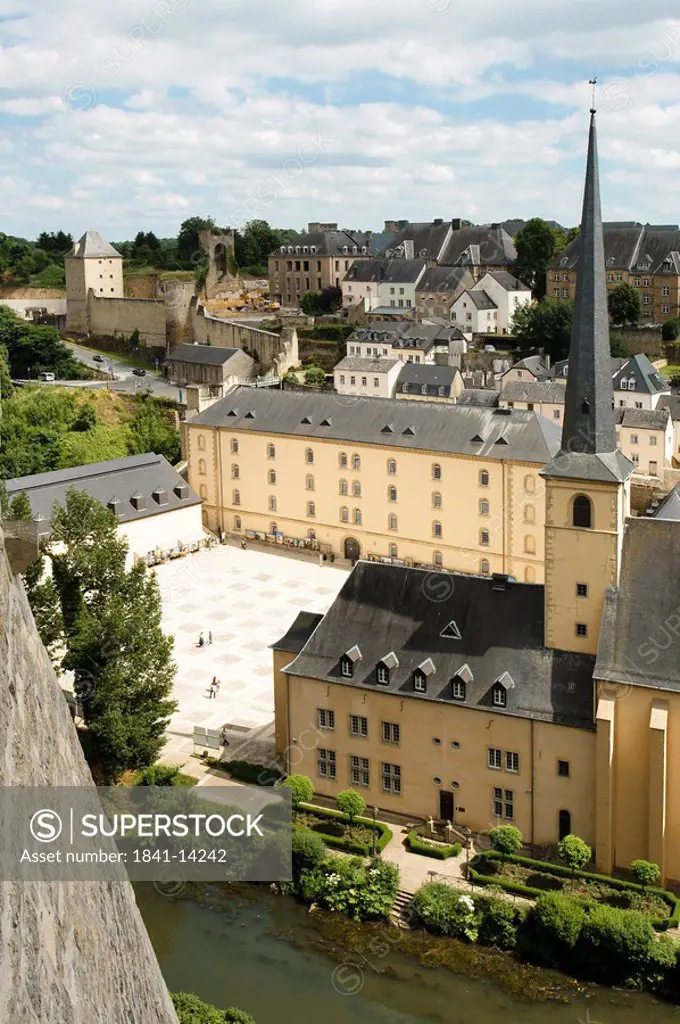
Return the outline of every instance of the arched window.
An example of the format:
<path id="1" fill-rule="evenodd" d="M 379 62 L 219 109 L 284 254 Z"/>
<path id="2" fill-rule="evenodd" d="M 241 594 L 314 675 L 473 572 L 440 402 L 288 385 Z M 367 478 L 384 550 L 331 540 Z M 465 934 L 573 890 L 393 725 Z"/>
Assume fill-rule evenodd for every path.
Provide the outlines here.
<path id="1" fill-rule="evenodd" d="M 307 448 L 305 451 L 305 459 L 306 463 L 310 464 L 314 464 L 314 454 L 312 448 Z"/>
<path id="2" fill-rule="evenodd" d="M 481 499 L 479 503 L 479 513 L 486 516 L 489 515 L 490 507 L 489 501 L 486 499 Z"/>
<path id="3" fill-rule="evenodd" d="M 567 810 L 559 810 L 558 820 L 559 838 L 560 841 L 566 837 L 566 836 L 571 834 L 571 813 Z"/>
<path id="4" fill-rule="evenodd" d="M 489 531 L 483 528 L 480 532 L 480 544 L 484 546 L 489 546 Z"/>
<path id="5" fill-rule="evenodd" d="M 353 511 L 353 522 L 358 525 L 362 525 L 362 514 L 361 509 L 355 508 Z"/>
<path id="6" fill-rule="evenodd" d="M 311 491 L 315 491 L 315 479 L 313 475 L 309 474 L 306 477 L 306 490 Z"/>
<path id="7" fill-rule="evenodd" d="M 480 574 L 485 575 L 489 575 L 490 569 L 490 565 L 488 559 L 482 559 L 480 562 Z"/>
<path id="8" fill-rule="evenodd" d="M 530 493 L 535 493 L 535 480 L 534 476 L 530 475 L 526 475 L 524 479 L 524 488 L 525 492 Z"/>
<path id="9" fill-rule="evenodd" d="M 480 470 L 479 478 L 479 482 L 481 486 L 488 486 L 489 482 L 489 473 L 486 469 Z"/>
<path id="10" fill-rule="evenodd" d="M 339 468 L 347 468 L 348 464 L 348 458 L 346 453 L 341 452 L 339 456 Z"/>
<path id="11" fill-rule="evenodd" d="M 199 490 L 199 494 L 202 499 L 207 499 L 207 486 L 204 484 L 200 484 Z"/>
<path id="12" fill-rule="evenodd" d="M 276 450 L 274 444 L 267 444 L 267 457 L 270 459 L 274 459 L 276 455 Z"/>
<path id="13" fill-rule="evenodd" d="M 347 507 L 341 507 L 340 512 L 340 521 L 345 523 L 349 522 L 349 511 Z"/>
<path id="14" fill-rule="evenodd" d="M 275 485 L 276 483 L 276 471 L 272 469 L 273 470 L 269 470 L 268 475 L 268 481 L 270 485 Z"/>
<path id="15" fill-rule="evenodd" d="M 535 523 L 535 508 L 533 505 L 529 504 L 524 507 L 524 523 Z"/>
<path id="16" fill-rule="evenodd" d="M 360 481 L 354 480 L 352 487 L 352 492 L 354 496 L 361 496 L 361 485 Z"/>
<path id="17" fill-rule="evenodd" d="M 440 480 L 442 475 L 441 472 L 441 465 L 435 462 L 432 466 L 432 478 L 435 480 Z"/>
<path id="18" fill-rule="evenodd" d="M 232 493 L 232 504 L 237 506 L 240 505 L 240 491 L 234 490 Z"/>
<path id="19" fill-rule="evenodd" d="M 199 435 L 197 441 L 197 446 L 200 451 L 204 451 L 206 447 L 205 437 L 203 435 Z"/>
<path id="20" fill-rule="evenodd" d="M 242 527 L 242 522 L 240 516 L 234 516 L 233 523 L 233 527 L 234 531 L 240 531 Z"/>
<path id="21" fill-rule="evenodd" d="M 442 497 L 440 492 L 432 492 L 432 507 L 435 509 L 442 509 Z"/>
<path id="22" fill-rule="evenodd" d="M 199 475 L 206 475 L 206 463 L 205 459 L 199 459 L 198 466 L 198 471 Z"/>
<path id="23" fill-rule="evenodd" d="M 432 525 L 432 533 L 434 537 L 441 538 L 443 534 L 442 533 L 442 524 L 438 521 L 434 521 Z"/>
<path id="24" fill-rule="evenodd" d="M 348 482 L 344 479 L 339 480 L 339 493 L 342 495 L 346 495 L 349 493 L 348 488 Z"/>
<path id="25" fill-rule="evenodd" d="M 389 544 L 389 554 L 390 558 L 394 559 L 398 559 L 398 549 L 396 544 Z"/>
<path id="26" fill-rule="evenodd" d="M 352 455 L 352 468 L 355 470 L 361 470 L 361 457 L 357 454 Z"/>
<path id="27" fill-rule="evenodd" d="M 584 495 L 578 495 L 573 499 L 572 516 L 572 523 L 574 527 L 591 529 L 592 525 L 592 504 L 589 498 Z"/>
<path id="28" fill-rule="evenodd" d="M 397 530 L 398 526 L 398 520 L 396 514 L 390 514 L 388 517 L 388 529 L 393 530 Z"/>
<path id="29" fill-rule="evenodd" d="M 276 534 L 278 531 L 278 526 L 277 522 L 274 521 L 270 523 L 270 534 Z"/>
<path id="30" fill-rule="evenodd" d="M 268 506 L 270 511 L 275 512 L 277 511 L 277 499 L 275 495 L 270 495 L 268 501 Z"/>
<path id="31" fill-rule="evenodd" d="M 232 479 L 240 479 L 240 469 L 238 464 L 232 464 L 231 469 L 231 475 Z"/>
<path id="32" fill-rule="evenodd" d="M 314 502 L 307 502 L 307 516 L 311 517 L 315 517 L 316 511 Z"/>
<path id="33" fill-rule="evenodd" d="M 387 473 L 391 475 L 395 475 L 397 471 L 397 465 L 396 460 L 392 459 L 387 459 Z"/>
<path id="34" fill-rule="evenodd" d="M 232 438 L 230 444 L 230 449 L 232 454 L 237 454 L 239 451 L 239 443 L 236 438 Z"/>
<path id="35" fill-rule="evenodd" d="M 441 551 L 435 551 L 433 554 L 433 564 L 440 569 L 443 565 L 443 557 Z"/>
<path id="36" fill-rule="evenodd" d="M 398 493 L 396 487 L 390 486 L 388 489 L 388 500 L 391 502 L 396 502 Z"/>
<path id="37" fill-rule="evenodd" d="M 316 532 L 315 530 L 310 528 L 307 532 L 307 538 L 311 540 L 316 540 Z"/>
<path id="38" fill-rule="evenodd" d="M 528 554 L 535 554 L 535 538 L 531 535 L 526 535 L 524 538 L 524 552 Z"/>
<path id="39" fill-rule="evenodd" d="M 528 566 L 525 570 L 525 575 L 524 573 L 526 583 L 535 583 L 535 571 L 532 566 Z"/>

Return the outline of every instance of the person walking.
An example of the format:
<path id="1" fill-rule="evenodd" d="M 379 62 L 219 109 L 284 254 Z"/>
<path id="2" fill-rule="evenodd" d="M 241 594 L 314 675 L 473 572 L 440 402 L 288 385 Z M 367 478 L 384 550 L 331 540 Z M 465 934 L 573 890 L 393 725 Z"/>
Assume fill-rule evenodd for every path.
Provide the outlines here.
<path id="1" fill-rule="evenodd" d="M 214 677 L 210 684 L 209 693 L 209 699 L 213 699 L 216 698 L 216 690 L 217 690 L 215 677 Z"/>
<path id="2" fill-rule="evenodd" d="M 212 646 L 213 640 L 212 632 L 209 629 L 208 636 L 208 644 Z"/>
<path id="3" fill-rule="evenodd" d="M 219 692 L 221 684 L 221 680 L 219 679 L 215 679 L 215 694 L 216 696 Z"/>
<path id="4" fill-rule="evenodd" d="M 204 635 L 202 631 L 199 635 L 198 644 L 198 645 L 201 649 L 203 647 L 205 642 L 204 639 Z"/>

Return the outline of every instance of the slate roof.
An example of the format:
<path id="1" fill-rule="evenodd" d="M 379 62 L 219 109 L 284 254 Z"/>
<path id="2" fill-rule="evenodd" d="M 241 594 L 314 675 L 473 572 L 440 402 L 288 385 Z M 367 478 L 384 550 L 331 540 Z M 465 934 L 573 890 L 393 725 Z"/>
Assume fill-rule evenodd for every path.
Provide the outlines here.
<path id="1" fill-rule="evenodd" d="M 385 373 L 401 362 L 398 358 L 378 357 L 345 356 L 334 368 L 335 371 L 352 371 L 372 373 L 380 372 Z"/>
<path id="2" fill-rule="evenodd" d="M 624 361 L 619 370 L 613 375 L 613 390 L 632 390 L 621 388 L 621 381 L 634 378 L 636 386 L 633 390 L 637 392 L 653 395 L 671 391 L 670 383 L 663 378 L 645 354 L 637 354 Z"/>
<path id="3" fill-rule="evenodd" d="M 187 423 L 187 429 L 201 425 L 313 439 L 318 438 L 436 452 L 466 454 L 496 461 L 522 461 L 545 464 L 558 449 L 559 429 L 532 411 L 467 408 L 432 402 L 413 403 L 387 399 L 358 396 L 349 406 L 339 402 L 336 394 L 256 389 L 239 387 Z M 481 436 L 482 443 L 472 440 Z M 500 436 L 506 441 L 498 443 Z"/>
<path id="4" fill-rule="evenodd" d="M 680 521 L 680 483 L 675 486 L 671 492 L 667 495 L 653 508 L 645 513 L 651 517 L 657 519 L 665 520 Z"/>
<path id="5" fill-rule="evenodd" d="M 677 421 L 680 420 L 680 394 L 667 394 L 661 396 L 657 405 L 657 409 L 664 408 L 669 409 L 673 421 Z"/>
<path id="6" fill-rule="evenodd" d="M 608 590 L 605 601 L 595 673 L 597 679 L 680 692 L 680 659 L 678 655 L 678 619 L 680 563 L 680 521 L 640 517 L 627 519 L 624 533 L 619 588 Z"/>
<path id="7" fill-rule="evenodd" d="M 482 389 L 466 388 L 458 397 L 456 406 L 471 407 L 490 408 L 497 407 L 499 403 L 500 393 L 494 389 Z"/>
<path id="8" fill-rule="evenodd" d="M 517 253 L 511 236 L 498 224 L 490 224 L 461 228 L 454 231 L 439 261 L 443 265 L 455 266 L 465 260 L 464 266 L 471 262 L 476 266 L 488 265 L 492 266 L 511 265 L 516 261 Z M 467 253 L 471 259 L 465 258 Z"/>
<path id="9" fill-rule="evenodd" d="M 458 328 L 450 324 L 445 325 L 418 323 L 411 321 L 404 321 L 397 326 L 372 323 L 367 327 L 357 328 L 347 339 L 347 344 L 377 342 L 390 345 L 395 348 L 416 348 L 427 353 L 434 346 L 447 346 L 451 340 L 464 340 L 464 336 Z"/>
<path id="10" fill-rule="evenodd" d="M 592 729 L 594 657 L 545 648 L 543 641 L 544 617 L 544 586 L 510 582 L 501 591 L 493 578 L 441 573 L 359 561 L 311 638 L 286 670 L 291 675 L 341 684 L 360 690 L 386 691 L 400 697 L 473 707 L 509 716 L 527 718 Z M 472 673 L 464 701 L 453 701 L 451 680 L 466 665 Z M 398 663 L 390 672 L 388 686 L 376 683 L 376 665 L 392 651 Z M 342 677 L 339 659 L 356 644 L 362 656 L 354 662 L 354 677 Z M 430 658 L 435 670 L 428 675 L 425 694 L 414 690 L 414 671 Z M 507 672 L 507 707 L 499 708 L 493 706 L 492 687 Z"/>
<path id="11" fill-rule="evenodd" d="M 614 418 L 617 426 L 646 429 L 665 430 L 668 425 L 670 417 L 670 411 L 666 409 L 647 410 L 643 409 L 634 409 L 622 407 L 614 407 Z"/>
<path id="12" fill-rule="evenodd" d="M 96 231 L 86 231 L 74 245 L 69 254 L 69 258 L 109 258 L 113 257 L 122 258 L 120 253 Z"/>
<path id="13" fill-rule="evenodd" d="M 243 350 L 234 348 L 223 348 L 216 346 L 186 343 L 177 346 L 167 358 L 166 363 L 176 361 L 196 364 L 217 365 L 223 365 L 235 355 Z"/>
<path id="14" fill-rule="evenodd" d="M 676 225 L 643 225 L 638 222 L 605 222 L 603 227 L 605 267 L 607 271 L 623 270 L 633 274 L 680 274 L 680 228 Z M 550 264 L 551 269 L 574 269 L 578 266 L 581 250 L 581 239 L 578 235 Z"/>
<path id="15" fill-rule="evenodd" d="M 548 372 L 550 376 L 556 379 L 562 379 L 566 381 L 568 374 L 569 359 L 564 359 L 555 362 L 552 367 Z M 613 377 L 629 357 L 615 357 L 611 356 L 611 363 L 612 375 Z"/>
<path id="16" fill-rule="evenodd" d="M 500 395 L 501 400 L 536 403 L 564 404 L 565 398 L 566 385 L 559 381 L 535 380 L 537 381 L 511 381 L 505 384 Z"/>
<path id="17" fill-rule="evenodd" d="M 526 369 L 540 379 L 545 378 L 549 375 L 549 371 L 546 367 L 545 359 L 539 355 L 532 355 L 524 358 L 511 365 L 510 369 Z"/>
<path id="18" fill-rule="evenodd" d="M 454 293 L 464 284 L 471 286 L 474 282 L 470 271 L 464 267 L 446 267 L 439 266 L 428 268 L 416 287 L 416 293 Z"/>
<path id="19" fill-rule="evenodd" d="M 416 283 L 427 266 L 423 259 L 394 259 L 378 258 L 359 261 L 349 268 L 343 280 L 344 282 L 377 283 Z"/>
<path id="20" fill-rule="evenodd" d="M 317 625 L 322 621 L 323 615 L 319 613 L 313 613 L 302 610 L 297 616 L 292 625 L 280 640 L 270 646 L 274 649 L 297 654 L 301 651 L 309 639 Z"/>
<path id="21" fill-rule="evenodd" d="M 445 388 L 447 397 L 451 392 L 451 387 L 459 372 L 456 367 L 432 364 L 421 364 L 409 363 L 404 365 L 397 382 L 397 387 L 399 391 L 404 393 L 405 384 L 413 394 L 422 394 L 422 388 L 426 387 L 426 393 L 435 396 L 439 396 L 439 388 Z"/>
<path id="22" fill-rule="evenodd" d="M 354 237 L 350 232 L 343 230 L 322 231 L 308 232 L 301 235 L 293 242 L 289 243 L 285 246 L 285 252 L 282 252 L 282 247 L 278 247 L 269 254 L 273 258 L 306 258 L 317 256 L 355 256 L 367 255 L 361 253 L 361 247 L 367 247 L 368 255 L 372 255 L 372 250 L 366 244 L 366 239 L 362 237 Z M 301 252 L 304 246 L 315 247 L 315 253 Z M 288 250 L 291 246 L 294 250 L 291 254 Z M 353 253 L 354 246 L 358 251 Z M 346 246 L 348 251 L 343 251 Z"/>
<path id="23" fill-rule="evenodd" d="M 38 533 L 47 533 L 55 501 L 64 505 L 68 489 L 74 487 L 107 505 L 114 498 L 118 499 L 117 519 L 119 523 L 125 523 L 173 510 L 200 504 L 201 499 L 162 455 L 149 453 L 13 479 L 6 481 L 9 496 L 25 490 L 30 501 L 34 518 L 45 525 Z M 136 509 L 130 500 L 134 495 L 142 495 L 145 507 Z M 161 504 L 152 494 L 158 489 L 164 491 Z"/>
<path id="24" fill-rule="evenodd" d="M 526 291 L 530 292 L 530 288 L 526 285 L 518 278 L 512 274 L 506 271 L 488 271 L 489 275 L 503 287 L 507 291 L 513 292 L 516 291 Z"/>
<path id="25" fill-rule="evenodd" d="M 397 248 L 406 240 L 412 240 L 414 244 L 414 256 L 418 257 L 422 250 L 427 251 L 423 258 L 440 261 L 440 255 L 447 238 L 451 225 L 450 221 L 440 220 L 431 222 L 409 223 L 398 231 L 392 238 L 387 246 L 386 253 Z"/>
<path id="26" fill-rule="evenodd" d="M 482 310 L 497 309 L 497 305 L 486 292 L 480 289 L 466 291 L 460 295 L 458 301 L 463 297 L 468 298 L 472 301 L 476 308 Z"/>

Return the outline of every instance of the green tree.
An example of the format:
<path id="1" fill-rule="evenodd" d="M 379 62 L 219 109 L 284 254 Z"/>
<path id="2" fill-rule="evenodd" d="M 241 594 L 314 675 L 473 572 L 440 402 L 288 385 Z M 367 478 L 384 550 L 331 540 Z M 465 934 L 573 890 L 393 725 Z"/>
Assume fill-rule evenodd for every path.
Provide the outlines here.
<path id="1" fill-rule="evenodd" d="M 301 803 L 309 803 L 314 795 L 314 787 L 311 779 L 303 775 L 289 775 L 281 784 L 291 790 L 291 800 L 294 814 L 296 814 Z"/>
<path id="2" fill-rule="evenodd" d="M 32 521 L 33 515 L 30 500 L 24 490 L 14 495 L 9 502 L 8 518 L 14 520 Z"/>
<path id="3" fill-rule="evenodd" d="M 79 432 L 89 431 L 97 425 L 98 420 L 95 407 L 90 403 L 85 403 L 80 408 L 77 416 L 72 425 L 72 430 Z"/>
<path id="4" fill-rule="evenodd" d="M 216 225 L 213 217 L 206 217 L 194 216 L 186 220 L 181 224 L 177 239 L 176 249 L 178 260 L 186 267 L 192 269 L 202 262 L 203 256 L 199 241 L 199 232 L 206 229 L 214 229 Z"/>
<path id="5" fill-rule="evenodd" d="M 680 319 L 676 318 L 671 318 L 663 323 L 662 328 L 662 340 L 667 341 L 675 341 L 680 334 Z"/>
<path id="6" fill-rule="evenodd" d="M 619 357 L 626 358 L 630 356 L 630 350 L 627 344 L 618 336 L 612 333 L 610 336 L 610 354 L 614 357 Z"/>
<path id="7" fill-rule="evenodd" d="M 575 872 L 581 869 L 587 865 L 591 859 L 592 855 L 592 850 L 580 837 L 571 834 L 564 837 L 557 845 L 557 851 L 558 855 L 572 871 L 572 889 L 574 888 Z"/>
<path id="8" fill-rule="evenodd" d="M 24 578 L 28 598 L 39 635 L 54 665 L 56 673 L 61 675 L 61 657 L 64 641 L 64 625 L 59 595 L 51 574 L 45 571 L 44 545 L 41 545 L 41 552 L 38 558 L 28 566 Z"/>
<path id="9" fill-rule="evenodd" d="M 304 378 L 305 384 L 312 386 L 319 387 L 325 383 L 326 375 L 324 370 L 316 365 L 312 365 L 305 369 Z"/>
<path id="10" fill-rule="evenodd" d="M 661 875 L 660 868 L 658 864 L 642 859 L 636 859 L 631 864 L 631 869 L 638 883 L 646 890 L 650 885 L 654 885 L 659 882 Z"/>
<path id="11" fill-rule="evenodd" d="M 612 323 L 618 325 L 633 325 L 638 323 L 642 314 L 642 307 L 640 293 L 627 282 L 623 282 L 610 290 L 608 294 L 608 305 L 609 313 Z"/>
<path id="12" fill-rule="evenodd" d="M 73 239 L 70 233 L 66 233 L 61 230 L 57 232 L 42 232 L 38 237 L 36 244 L 37 248 L 56 255 L 61 256 L 65 255 L 73 246 Z"/>
<path id="13" fill-rule="evenodd" d="M 318 293 L 312 292 L 308 292 L 303 295 L 300 305 L 303 312 L 311 316 L 329 314 L 341 308 L 342 304 L 342 289 L 333 287 L 327 287 Z"/>
<path id="14" fill-rule="evenodd" d="M 539 302 L 522 306 L 515 312 L 510 327 L 510 332 L 520 347 L 533 348 L 543 348 L 551 358 L 553 362 L 567 357 L 569 352 L 573 307 L 572 300 L 545 297 Z"/>
<path id="15" fill-rule="evenodd" d="M 350 830 L 352 829 L 355 819 L 363 814 L 366 808 L 366 802 L 362 796 L 357 792 L 351 789 L 341 791 L 337 796 L 336 801 L 338 809 L 349 818 Z"/>
<path id="16" fill-rule="evenodd" d="M 514 238 L 517 257 L 514 269 L 517 276 L 530 287 L 536 296 L 545 296 L 547 268 L 562 246 L 563 238 L 560 232 L 539 217 L 530 219 Z"/>
<path id="17" fill-rule="evenodd" d="M 489 836 L 494 850 L 501 854 L 503 864 L 506 857 L 516 854 L 522 847 L 523 843 L 523 837 L 521 832 L 517 827 L 510 825 L 495 826 L 490 831 Z"/>
<path id="18" fill-rule="evenodd" d="M 171 463 L 179 461 L 181 454 L 180 438 L 176 423 L 176 413 L 151 396 L 143 395 L 138 397 L 130 427 L 131 435 L 128 444 L 129 454 L 141 454 L 152 452 L 162 455 Z"/>
<path id="19" fill-rule="evenodd" d="M 5 353 L 3 356 L 3 350 L 6 354 L 6 350 L 0 349 L 0 399 L 8 399 L 13 395 L 14 391 L 10 373 L 8 360 Z"/>
<path id="20" fill-rule="evenodd" d="M 203 1001 L 193 993 L 175 993 L 171 996 L 178 1019 L 180 1024 L 255 1024 L 254 1020 L 247 1012 L 234 1008 L 221 1010 Z"/>

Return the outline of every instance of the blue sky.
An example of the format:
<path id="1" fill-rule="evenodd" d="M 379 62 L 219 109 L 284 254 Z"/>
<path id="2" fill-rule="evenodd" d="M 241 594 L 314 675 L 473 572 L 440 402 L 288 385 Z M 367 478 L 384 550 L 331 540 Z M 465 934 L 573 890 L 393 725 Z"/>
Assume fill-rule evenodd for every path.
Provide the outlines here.
<path id="1" fill-rule="evenodd" d="M 680 216 L 680 23 L 670 0 L 515 0 L 479 0 L 474 6 L 461 0 L 257 0 L 122 0 L 117 5 L 61 0 L 0 0 L 0 231 L 34 237 L 41 230 L 97 230 L 118 241 L 142 229 L 173 235 L 183 219 L 196 213 L 213 215 L 220 224 L 241 225 L 251 217 L 264 217 L 277 226 L 301 227 L 309 220 L 339 221 L 343 226 L 379 229 L 386 218 L 466 217 L 481 222 L 542 214 L 570 225 L 578 221 L 590 92 L 588 80 L 596 71 L 605 218 L 678 223 Z"/>

